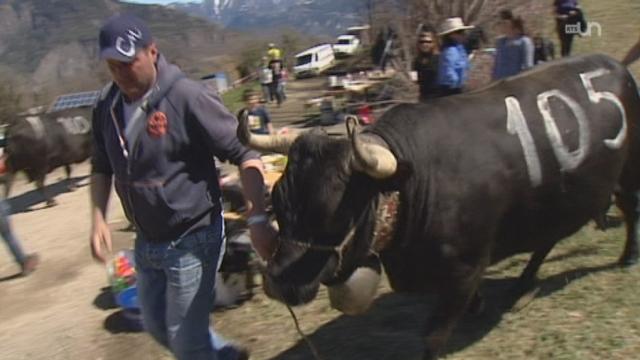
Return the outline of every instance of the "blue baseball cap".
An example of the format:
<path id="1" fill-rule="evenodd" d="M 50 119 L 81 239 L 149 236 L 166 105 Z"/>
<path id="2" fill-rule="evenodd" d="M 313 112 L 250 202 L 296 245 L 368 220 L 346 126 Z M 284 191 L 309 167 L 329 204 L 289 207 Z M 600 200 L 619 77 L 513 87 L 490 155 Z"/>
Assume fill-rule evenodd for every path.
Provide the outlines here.
<path id="1" fill-rule="evenodd" d="M 110 17 L 102 27 L 99 34 L 100 59 L 111 59 L 124 62 L 129 62 L 133 61 L 137 52 L 152 43 L 152 36 L 146 24 L 139 18 L 130 14 L 117 14 Z"/>

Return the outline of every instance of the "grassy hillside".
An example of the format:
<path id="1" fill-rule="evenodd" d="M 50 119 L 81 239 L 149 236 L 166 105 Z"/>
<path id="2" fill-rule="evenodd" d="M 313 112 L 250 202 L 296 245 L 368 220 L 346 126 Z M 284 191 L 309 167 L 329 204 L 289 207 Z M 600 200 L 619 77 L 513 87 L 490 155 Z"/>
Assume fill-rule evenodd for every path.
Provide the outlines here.
<path id="1" fill-rule="evenodd" d="M 640 1 L 636 0 L 611 0 L 607 1 L 597 0 L 582 0 L 580 2 L 584 10 L 588 21 L 600 24 L 602 31 L 601 36 L 594 30 L 590 37 L 575 38 L 574 50 L 574 54 L 599 52 L 607 54 L 617 59 L 621 60 L 629 49 L 640 37 Z M 640 63 L 636 63 L 631 68 L 637 79 L 640 79 Z M 555 40 L 555 33 L 553 29 L 553 24 L 550 24 L 551 30 L 548 32 L 552 34 Z"/>

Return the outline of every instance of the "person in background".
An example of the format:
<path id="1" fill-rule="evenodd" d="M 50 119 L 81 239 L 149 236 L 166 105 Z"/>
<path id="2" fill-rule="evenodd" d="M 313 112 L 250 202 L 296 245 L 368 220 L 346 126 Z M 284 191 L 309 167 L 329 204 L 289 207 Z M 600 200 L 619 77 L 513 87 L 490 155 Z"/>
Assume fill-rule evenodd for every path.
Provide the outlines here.
<path id="1" fill-rule="evenodd" d="M 561 46 L 561 57 L 571 56 L 572 47 L 574 36 L 579 34 L 582 31 L 586 30 L 586 22 L 577 0 L 554 0 L 554 14 L 556 18 L 556 28 Z"/>
<path id="2" fill-rule="evenodd" d="M 282 60 L 278 59 L 270 60 L 269 67 L 272 72 L 272 80 L 270 90 L 271 101 L 276 101 L 277 105 L 280 106 L 284 100 L 284 97 L 282 87 L 282 75 L 283 65 Z"/>
<path id="3" fill-rule="evenodd" d="M 465 84 L 467 80 L 470 65 L 466 51 L 464 47 L 465 31 L 474 27 L 472 26 L 466 26 L 461 18 L 456 17 L 446 19 L 441 28 L 439 35 L 442 39 L 442 46 L 439 64 L 438 75 L 438 83 L 440 88 L 441 96 L 453 95 L 462 93 Z"/>
<path id="4" fill-rule="evenodd" d="M 0 198 L 0 234 L 13 256 L 15 261 L 20 267 L 21 271 L 19 275 L 26 276 L 33 272 L 37 267 L 39 263 L 39 258 L 37 254 L 25 254 L 18 238 L 13 233 L 9 219 L 11 212 L 10 206 L 4 198 Z M 0 175 L 4 175 L 6 172 L 6 156 L 4 153 L 0 158 Z"/>
<path id="5" fill-rule="evenodd" d="M 622 62 L 625 66 L 629 66 L 630 65 L 639 59 L 640 59 L 640 39 L 639 39 L 636 44 L 631 47 L 622 61 Z"/>
<path id="6" fill-rule="evenodd" d="M 269 61 L 267 56 L 264 56 L 262 59 L 261 65 L 258 70 L 258 75 L 261 86 L 262 91 L 262 95 L 264 102 L 271 102 L 272 100 L 271 88 L 273 80 L 273 72 L 269 65 Z"/>
<path id="7" fill-rule="evenodd" d="M 488 43 L 487 35 L 483 27 L 479 26 L 475 26 L 466 33 L 464 45 L 467 54 L 471 57 L 486 44 Z"/>
<path id="8" fill-rule="evenodd" d="M 286 91 L 286 87 L 287 83 L 289 80 L 289 73 L 286 66 L 283 65 L 281 72 L 280 86 L 281 94 L 283 101 L 287 99 Z"/>
<path id="9" fill-rule="evenodd" d="M 498 80 L 515 75 L 534 66 L 534 47 L 533 42 L 529 37 L 525 35 L 523 20 L 518 17 L 514 17 L 510 10 L 502 10 L 500 13 L 499 26 L 499 30 L 502 35 L 497 39 L 495 61 L 492 76 L 493 80 Z"/>
<path id="10" fill-rule="evenodd" d="M 257 134 L 274 134 L 270 116 L 265 107 L 260 105 L 258 94 L 250 89 L 244 90 L 243 96 L 248 112 L 248 123 L 250 131 Z"/>
<path id="11" fill-rule="evenodd" d="M 282 53 L 280 49 L 276 47 L 277 46 L 273 43 L 269 43 L 268 46 L 267 55 L 269 59 L 269 61 L 280 60 L 282 59 Z"/>
<path id="12" fill-rule="evenodd" d="M 94 141 L 90 189 L 92 222 L 90 244 L 94 259 L 105 263 L 112 244 L 106 211 L 112 184 L 136 226 L 135 253 L 137 293 L 145 330 L 159 343 L 167 347 L 178 360 L 204 359 L 248 360 L 248 351 L 221 338 L 210 327 L 210 312 L 215 296 L 215 280 L 225 248 L 224 224 L 219 183 L 214 157 L 238 165 L 247 209 L 246 217 L 253 246 L 259 256 L 266 260 L 273 254 L 276 234 L 265 211 L 263 167 L 259 154 L 244 147 L 236 137 L 237 120 L 224 106 L 216 91 L 199 82 L 188 79 L 177 66 L 170 64 L 160 53 L 145 23 L 134 15 L 118 14 L 108 19 L 99 32 L 100 57 L 105 61 L 113 82 L 104 89 L 93 111 L 92 130 Z"/>
<path id="13" fill-rule="evenodd" d="M 432 27 L 426 26 L 421 29 L 417 39 L 417 53 L 412 66 L 417 76 L 417 82 L 419 86 L 419 101 L 424 102 L 439 95 L 438 76 L 438 70 L 440 51 L 437 35 Z"/>
<path id="14" fill-rule="evenodd" d="M 534 47 L 534 66 L 545 62 L 550 61 L 555 59 L 555 47 L 553 42 L 539 34 L 536 34 L 533 39 Z"/>

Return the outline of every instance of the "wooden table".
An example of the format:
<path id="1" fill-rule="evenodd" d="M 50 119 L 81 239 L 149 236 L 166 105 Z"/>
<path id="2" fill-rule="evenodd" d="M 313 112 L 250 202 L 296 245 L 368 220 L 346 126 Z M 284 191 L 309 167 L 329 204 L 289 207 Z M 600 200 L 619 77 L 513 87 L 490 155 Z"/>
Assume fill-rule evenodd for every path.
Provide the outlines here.
<path id="1" fill-rule="evenodd" d="M 365 102 L 369 102 L 369 89 L 376 85 L 381 83 L 381 81 L 369 80 L 359 80 L 355 81 L 344 83 L 344 88 L 351 96 L 356 95 L 364 95 Z"/>
<path id="2" fill-rule="evenodd" d="M 271 171 L 269 172 L 265 172 L 264 175 L 265 184 L 266 184 L 270 192 L 271 192 L 275 183 L 281 176 L 283 172 L 277 171 Z M 236 212 L 225 212 L 223 216 L 225 221 L 245 221 L 244 215 Z"/>

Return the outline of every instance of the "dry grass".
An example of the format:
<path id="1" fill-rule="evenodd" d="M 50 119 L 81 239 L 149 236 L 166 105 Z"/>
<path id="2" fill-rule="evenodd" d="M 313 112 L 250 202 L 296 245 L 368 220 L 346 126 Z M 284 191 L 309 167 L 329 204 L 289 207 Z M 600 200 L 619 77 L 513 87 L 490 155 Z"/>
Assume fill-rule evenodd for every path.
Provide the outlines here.
<path id="1" fill-rule="evenodd" d="M 576 235 L 560 244 L 550 255 L 540 272 L 540 288 L 534 299 L 517 312 L 508 310 L 510 304 L 505 302 L 510 287 L 528 259 L 523 256 L 512 258 L 489 269 L 483 288 L 488 308 L 480 317 L 467 317 L 459 325 L 447 349 L 448 359 L 633 359 L 640 350 L 640 300 L 636 295 L 640 274 L 636 268 L 620 269 L 614 264 L 622 248 L 624 233 L 621 227 L 600 233 L 588 225 Z M 367 359 L 419 359 L 423 347 L 420 334 L 433 303 L 431 298 L 406 296 L 390 293 L 385 283 L 374 306 L 367 314 L 356 317 L 345 316 L 329 308 L 326 293 L 322 291 L 317 300 L 310 305 L 296 309 L 304 330 L 319 350 L 324 359 L 338 360 Z M 292 321 L 285 307 L 267 299 L 261 293 L 243 307 L 216 315 L 216 326 L 225 334 L 244 341 L 254 350 L 254 358 L 288 360 L 312 358 L 306 344 L 299 340 Z"/>
<path id="2" fill-rule="evenodd" d="M 640 3 L 636 0 L 616 0 L 612 1 L 582 0 L 581 3 L 585 9 L 585 14 L 589 22 L 594 22 L 600 24 L 602 31 L 602 37 L 598 35 L 594 28 L 593 36 L 579 38 L 575 39 L 574 47 L 575 53 L 590 53 L 597 52 L 607 54 L 617 59 L 622 59 L 631 46 L 640 39 Z M 631 68 L 637 79 L 640 78 L 640 63 L 636 63 Z"/>

